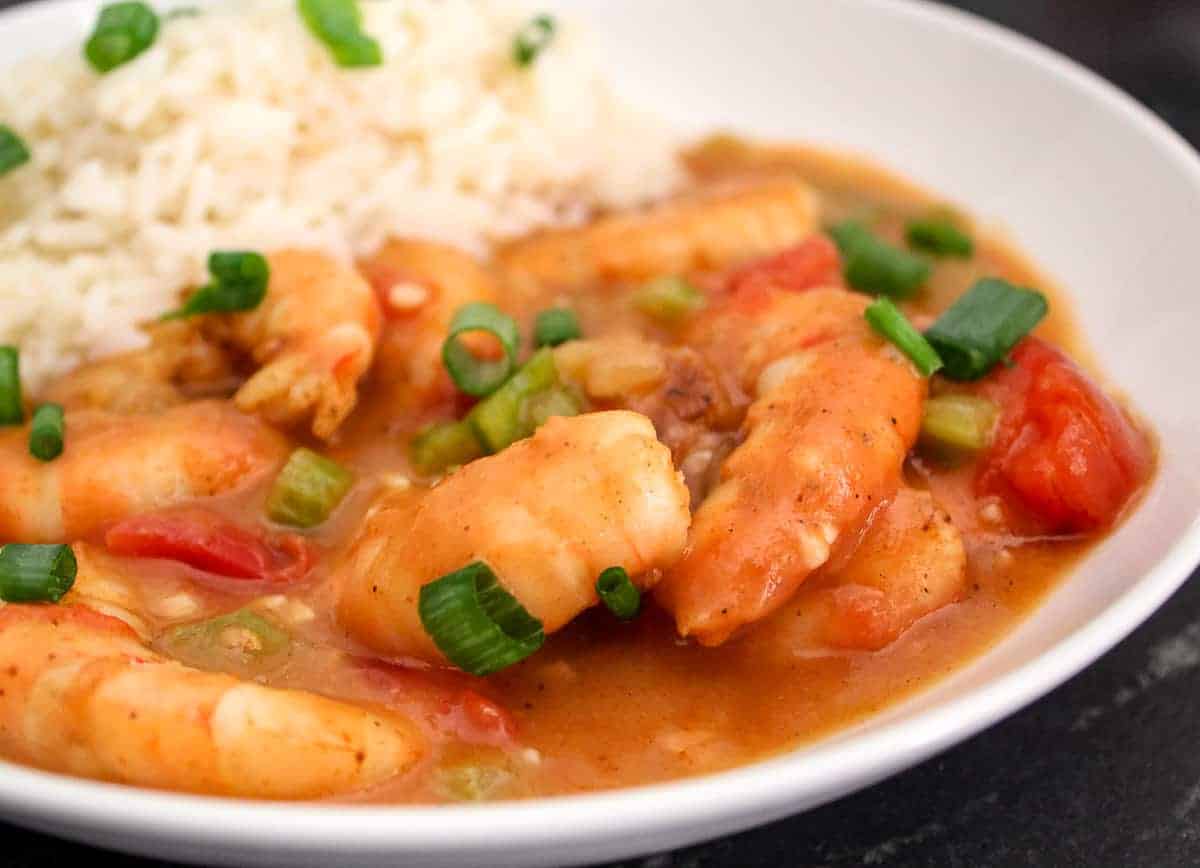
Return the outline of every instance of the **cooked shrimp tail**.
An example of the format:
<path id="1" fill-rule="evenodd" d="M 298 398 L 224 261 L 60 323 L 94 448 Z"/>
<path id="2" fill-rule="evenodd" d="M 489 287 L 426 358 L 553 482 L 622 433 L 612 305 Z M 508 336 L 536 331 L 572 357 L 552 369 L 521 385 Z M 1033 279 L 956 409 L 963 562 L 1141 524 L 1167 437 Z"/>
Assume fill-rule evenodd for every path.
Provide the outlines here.
<path id="1" fill-rule="evenodd" d="M 217 334 L 249 353 L 260 367 L 236 393 L 235 402 L 244 412 L 257 413 L 275 424 L 290 425 L 308 422 L 314 435 L 328 441 L 357 404 L 359 383 L 371 365 L 381 329 L 381 315 L 374 291 L 354 269 L 321 254 L 294 250 L 275 253 L 269 257 L 270 277 L 265 300 L 252 312 L 216 316 L 214 326 Z"/>
<path id="2" fill-rule="evenodd" d="M 746 636 L 746 643 L 754 652 L 780 659 L 801 655 L 842 650 L 877 651 L 893 643 L 920 619 L 964 597 L 967 581 L 967 558 L 962 536 L 929 492 L 903 487 L 874 520 L 860 544 L 842 565 L 832 565 L 810 580 L 790 603 Z"/>

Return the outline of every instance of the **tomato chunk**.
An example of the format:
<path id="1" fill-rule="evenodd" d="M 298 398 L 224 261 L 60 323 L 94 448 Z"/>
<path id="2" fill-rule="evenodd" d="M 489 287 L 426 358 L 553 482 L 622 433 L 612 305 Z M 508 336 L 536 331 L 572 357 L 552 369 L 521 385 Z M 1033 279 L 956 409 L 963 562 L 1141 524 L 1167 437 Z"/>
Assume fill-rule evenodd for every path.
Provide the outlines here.
<path id="1" fill-rule="evenodd" d="M 1013 352 L 1011 366 L 1001 366 L 980 385 L 983 393 L 1001 406 L 1001 415 L 991 447 L 982 459 L 975 486 L 980 494 L 997 494 L 1024 507 L 1047 532 L 1086 532 L 1110 525 L 1149 475 L 1153 461 L 1151 444 L 1119 407 L 1060 351 L 1032 337 L 1022 342 Z"/>
<path id="2" fill-rule="evenodd" d="M 728 279 L 728 288 L 731 293 L 756 295 L 774 289 L 801 291 L 821 286 L 840 285 L 842 269 L 839 251 L 833 241 L 824 235 L 814 235 L 799 244 L 766 258 L 755 261 L 734 272 Z"/>
<path id="3" fill-rule="evenodd" d="M 482 693 L 483 681 L 456 670 L 405 666 L 371 658 L 359 658 L 357 663 L 366 683 L 384 705 L 397 708 L 427 722 L 430 727 L 449 738 L 471 744 L 510 748 L 517 743 L 517 722 L 510 711 Z"/>
<path id="4" fill-rule="evenodd" d="M 249 531 L 205 509 L 185 509 L 137 516 L 118 523 L 109 530 L 105 539 L 107 548 L 116 555 L 167 559 L 181 562 L 199 570 L 230 578 L 278 581 L 293 581 L 306 575 L 313 565 L 313 553 L 307 541 L 295 534 L 268 535 L 264 532 Z"/>

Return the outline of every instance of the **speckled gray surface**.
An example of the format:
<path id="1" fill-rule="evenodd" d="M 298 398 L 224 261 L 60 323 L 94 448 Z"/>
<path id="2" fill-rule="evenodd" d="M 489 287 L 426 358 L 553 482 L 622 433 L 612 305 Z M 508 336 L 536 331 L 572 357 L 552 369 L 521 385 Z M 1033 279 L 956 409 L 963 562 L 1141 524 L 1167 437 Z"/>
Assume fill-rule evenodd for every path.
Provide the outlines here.
<path id="1" fill-rule="evenodd" d="M 618 868 L 848 868 L 852 866 L 903 866 L 947 868 L 990 866 L 1118 865 L 1127 868 L 1167 868 L 1200 865 L 1200 582 L 1191 581 L 1157 615 L 1099 663 L 1030 708 L 947 753 L 868 790 L 802 816 L 688 850 L 622 863 Z M 1200 0 L 961 0 L 953 2 L 1031 35 L 1075 57 L 1133 93 L 1193 141 L 1200 144 Z M 167 868 L 166 864 L 112 855 L 1 825 L 0 866 L 36 868 L 55 863 L 130 868 Z"/>

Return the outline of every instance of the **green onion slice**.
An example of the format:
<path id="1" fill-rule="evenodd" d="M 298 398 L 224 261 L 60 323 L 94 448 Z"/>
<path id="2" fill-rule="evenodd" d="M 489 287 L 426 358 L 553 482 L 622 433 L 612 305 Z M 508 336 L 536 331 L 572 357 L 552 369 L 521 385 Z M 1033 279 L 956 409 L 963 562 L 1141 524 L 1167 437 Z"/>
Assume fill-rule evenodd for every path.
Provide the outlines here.
<path id="1" fill-rule="evenodd" d="M 69 545 L 32 545 L 12 543 L 0 548 L 0 598 L 7 602 L 57 602 L 72 588 L 77 574 L 77 560 Z"/>
<path id="2" fill-rule="evenodd" d="M 474 407 L 467 417 L 484 448 L 491 453 L 499 452 L 512 443 L 532 434 L 536 426 L 527 418 L 523 418 L 522 406 L 526 399 L 557 384 L 558 376 L 552 350 L 543 348 L 530 357 L 523 367 L 498 389 Z"/>
<path id="3" fill-rule="evenodd" d="M 181 308 L 163 315 L 162 320 L 179 319 L 202 314 L 243 312 L 257 308 L 266 296 L 270 273 L 270 267 L 265 257 L 259 253 L 246 251 L 226 251 L 209 254 L 208 267 L 212 280 L 193 294 Z"/>
<path id="4" fill-rule="evenodd" d="M 19 369 L 19 352 L 14 346 L 0 346 L 0 426 L 20 425 L 24 420 L 24 414 Z"/>
<path id="5" fill-rule="evenodd" d="M 827 233 L 833 240 L 844 257 L 855 246 L 864 241 L 874 237 L 871 230 L 863 219 L 849 219 L 827 228 Z"/>
<path id="6" fill-rule="evenodd" d="M 160 641 L 171 657 L 187 665 L 212 671 L 228 671 L 232 669 L 248 675 L 260 674 L 281 664 L 292 643 L 290 634 L 268 618 L 248 609 L 242 609 L 234 612 L 197 622 L 177 626 L 168 630 Z"/>
<path id="7" fill-rule="evenodd" d="M 531 433 L 540 427 L 552 417 L 570 417 L 578 415 L 583 411 L 584 403 L 578 392 L 571 388 L 559 385 L 536 393 L 523 400 L 520 407 L 519 415 L 523 425 Z"/>
<path id="8" fill-rule="evenodd" d="M 571 310 L 563 308 L 554 308 L 540 312 L 536 317 L 534 333 L 534 342 L 536 347 L 551 346 L 557 346 L 565 342 L 581 338 L 582 332 L 577 317 Z"/>
<path id="9" fill-rule="evenodd" d="M 472 425 L 464 420 L 430 426 L 416 436 L 411 444 L 411 460 L 414 467 L 422 474 L 429 475 L 440 473 L 449 468 L 466 464 L 484 454 L 484 450 Z"/>
<path id="10" fill-rule="evenodd" d="M 443 363 L 458 388 L 466 394 L 478 397 L 489 395 L 508 379 L 516 364 L 520 340 L 519 330 L 514 320 L 491 303 L 475 302 L 460 308 L 451 321 L 449 332 L 442 349 Z M 481 332 L 489 334 L 499 340 L 504 358 L 497 360 L 480 360 L 462 340 L 463 335 Z"/>
<path id="11" fill-rule="evenodd" d="M 623 567 L 615 566 L 606 569 L 601 573 L 596 583 L 596 590 L 601 600 L 613 615 L 623 621 L 633 620 L 639 613 L 641 608 L 641 592 L 631 581 L 627 572 Z"/>
<path id="12" fill-rule="evenodd" d="M 553 40 L 556 30 L 556 22 L 552 16 L 545 14 L 539 14 L 530 19 L 514 36 L 512 50 L 513 62 L 520 67 L 530 67 Z"/>
<path id="13" fill-rule="evenodd" d="M 921 431 L 922 440 L 937 445 L 965 451 L 978 451 L 988 447 L 999 409 L 993 402 L 977 396 L 961 394 L 948 394 L 928 399 L 924 404 Z"/>
<path id="14" fill-rule="evenodd" d="M 944 375 L 955 380 L 969 381 L 982 377 L 1046 316 L 1048 306 L 1045 296 L 1034 290 L 1017 287 L 1001 279 L 987 278 L 979 281 L 942 314 L 924 335 L 945 362 Z"/>
<path id="15" fill-rule="evenodd" d="M 972 238 L 960 230 L 948 219 L 928 218 L 910 222 L 906 229 L 906 239 L 910 247 L 937 256 L 968 258 L 974 254 L 974 243 Z"/>
<path id="16" fill-rule="evenodd" d="M 10 127 L 0 124 L 0 176 L 4 175 L 29 161 L 31 157 L 30 151 L 24 142 Z"/>
<path id="17" fill-rule="evenodd" d="M 889 298 L 881 297 L 870 304 L 865 311 L 865 318 L 874 330 L 901 350 L 914 364 L 922 375 L 927 377 L 943 367 L 943 363 L 937 352 Z"/>
<path id="18" fill-rule="evenodd" d="M 654 280 L 640 288 L 633 296 L 633 303 L 640 312 L 666 325 L 675 325 L 705 306 L 706 300 L 704 293 L 684 278 L 675 276 L 669 276 Z"/>
<path id="19" fill-rule="evenodd" d="M 362 28 L 362 15 L 357 0 L 298 0 L 299 10 L 310 32 L 328 48 L 337 64 L 345 68 L 380 66 L 383 61 L 382 52 L 377 41 L 365 33 Z"/>
<path id="20" fill-rule="evenodd" d="M 911 298 L 924 284 L 932 271 L 929 263 L 917 256 L 883 241 L 859 221 L 847 221 L 828 230 L 843 256 L 843 274 L 848 284 L 858 291 L 900 299 Z"/>
<path id="21" fill-rule="evenodd" d="M 501 586 L 493 571 L 484 562 L 475 562 L 421 587 L 418 609 L 424 629 L 447 658 L 462 670 L 478 676 L 489 675 L 516 663 L 535 653 L 544 643 L 543 624 L 527 612 L 517 600 Z"/>
<path id="22" fill-rule="evenodd" d="M 324 522 L 353 486 L 354 475 L 333 461 L 306 448 L 299 448 L 293 452 L 275 480 L 267 502 L 268 517 L 274 522 L 300 528 L 312 528 Z"/>
<path id="23" fill-rule="evenodd" d="M 120 2 L 103 6 L 94 29 L 84 48 L 85 57 L 97 72 L 106 73 L 134 59 L 153 44 L 159 30 L 159 18 L 150 6 L 142 2 Z"/>
<path id="24" fill-rule="evenodd" d="M 35 410 L 30 428 L 29 451 L 34 457 L 45 462 L 52 461 L 63 452 L 65 423 L 63 406 L 56 404 L 48 403 L 40 406 Z"/>

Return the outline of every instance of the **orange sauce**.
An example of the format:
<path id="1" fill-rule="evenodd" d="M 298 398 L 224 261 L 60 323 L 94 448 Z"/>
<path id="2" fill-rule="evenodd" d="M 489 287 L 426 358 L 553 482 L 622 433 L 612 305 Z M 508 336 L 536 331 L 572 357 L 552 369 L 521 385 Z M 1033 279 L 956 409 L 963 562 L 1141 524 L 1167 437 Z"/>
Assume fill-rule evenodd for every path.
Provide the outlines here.
<path id="1" fill-rule="evenodd" d="M 451 692 L 466 685 L 507 708 L 517 723 L 517 747 L 471 745 L 444 738 L 428 722 L 430 703 L 404 696 L 396 684 L 442 684 L 441 676 L 419 671 L 415 682 L 363 675 L 367 655 L 334 623 L 328 557 L 311 577 L 286 595 L 312 610 L 285 661 L 258 676 L 263 683 L 304 688 L 347 699 L 398 705 L 416 715 L 435 741 L 431 756 L 413 773 L 354 799 L 383 802 L 436 802 L 464 796 L 463 768 L 485 768 L 484 790 L 491 798 L 519 798 L 587 791 L 664 781 L 744 764 L 810 741 L 852 724 L 928 686 L 983 652 L 1037 605 L 1086 547 L 1086 542 L 1040 542 L 1013 549 L 1009 556 L 971 563 L 967 598 L 926 617 L 883 651 L 800 656 L 754 642 L 752 633 L 712 649 L 679 640 L 668 618 L 651 604 L 637 622 L 622 625 L 600 610 L 589 612 L 549 639 L 540 653 L 486 681 L 451 675 Z M 905 220 L 944 205 L 937 198 L 864 161 L 799 147 L 757 147 L 722 138 L 688 152 L 688 163 L 699 180 L 751 173 L 797 173 L 820 192 L 826 221 L 870 215 L 881 234 L 898 239 Z M 361 481 L 335 519 L 314 533 L 315 542 L 331 554 L 353 534 L 388 472 L 408 470 L 408 442 L 428 417 L 397 418 L 388 405 L 387 371 L 377 371 L 363 391 L 360 408 L 329 455 L 355 470 Z M 1051 295 L 1051 312 L 1038 333 L 1087 363 L 1088 353 L 1072 322 L 1070 305 L 1059 290 L 1007 243 L 975 228 L 977 254 L 969 261 L 939 261 L 927 292 L 908 310 L 913 317 L 935 315 L 981 276 L 999 276 Z M 622 289 L 524 298 L 515 311 L 527 335 L 534 313 L 551 303 L 569 301 L 579 313 L 585 334 L 647 327 L 619 301 Z M 203 616 L 231 610 L 263 592 L 235 582 L 194 582 Z M 262 489 L 220 500 L 219 510 L 246 521 L 261 516 L 266 490 Z M 161 571 L 184 570 L 159 563 L 142 570 L 140 581 L 152 590 Z M 152 628 L 167 629 L 173 620 L 150 617 Z M 448 419 L 456 409 L 448 404 L 441 409 Z"/>

